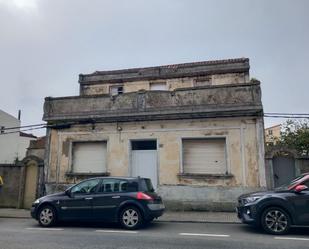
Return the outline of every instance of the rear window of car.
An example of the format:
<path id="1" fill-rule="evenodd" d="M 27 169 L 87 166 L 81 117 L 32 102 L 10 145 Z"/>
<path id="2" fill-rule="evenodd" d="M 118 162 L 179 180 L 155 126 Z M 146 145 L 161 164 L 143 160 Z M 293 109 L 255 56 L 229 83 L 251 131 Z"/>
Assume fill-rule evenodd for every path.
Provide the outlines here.
<path id="1" fill-rule="evenodd" d="M 152 183 L 150 179 L 144 178 L 145 179 L 141 179 L 141 190 L 147 192 L 154 192 L 154 189 Z"/>

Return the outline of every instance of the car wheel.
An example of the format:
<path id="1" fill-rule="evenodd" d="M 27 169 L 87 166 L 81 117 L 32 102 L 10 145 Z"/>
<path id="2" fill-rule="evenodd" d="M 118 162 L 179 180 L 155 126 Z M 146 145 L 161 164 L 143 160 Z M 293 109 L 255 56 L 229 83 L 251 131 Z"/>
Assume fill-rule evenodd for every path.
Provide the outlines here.
<path id="1" fill-rule="evenodd" d="M 38 214 L 38 221 L 40 225 L 44 227 L 48 227 L 54 225 L 56 222 L 56 213 L 55 209 L 51 206 L 50 205 L 46 205 L 41 208 Z"/>
<path id="2" fill-rule="evenodd" d="M 132 230 L 137 229 L 143 224 L 143 219 L 140 212 L 137 208 L 130 206 L 129 207 L 125 207 L 121 212 L 120 217 L 120 223 L 124 228 Z"/>
<path id="3" fill-rule="evenodd" d="M 286 211 L 278 207 L 272 207 L 265 210 L 262 215 L 261 222 L 263 228 L 266 232 L 277 235 L 285 234 L 289 231 L 291 223 L 290 217 L 289 216 Z"/>

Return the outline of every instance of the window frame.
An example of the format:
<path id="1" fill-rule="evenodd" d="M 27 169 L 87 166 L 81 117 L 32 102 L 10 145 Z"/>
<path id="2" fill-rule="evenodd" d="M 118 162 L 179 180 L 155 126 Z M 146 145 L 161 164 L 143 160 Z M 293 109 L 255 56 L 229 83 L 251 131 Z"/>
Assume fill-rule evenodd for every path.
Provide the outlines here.
<path id="1" fill-rule="evenodd" d="M 110 85 L 109 88 L 109 95 L 111 96 L 115 96 L 120 95 L 124 93 L 124 86 L 123 84 L 120 84 L 116 85 Z M 113 88 L 117 88 L 117 94 L 112 94 L 112 90 Z M 122 89 L 122 90 L 120 93 L 119 90 L 120 86 Z"/>
<path id="2" fill-rule="evenodd" d="M 168 91 L 168 86 L 166 81 L 161 81 L 163 82 L 149 82 L 149 90 L 152 91 Z M 155 85 L 164 85 L 165 87 L 165 89 L 160 89 L 154 90 L 156 89 L 150 89 Z"/>
<path id="3" fill-rule="evenodd" d="M 184 177 L 201 178 L 209 176 L 210 177 L 232 177 L 231 170 L 230 162 L 229 149 L 228 145 L 229 143 L 229 139 L 227 135 L 217 136 L 213 135 L 215 136 L 207 136 L 203 137 L 199 136 L 181 137 L 180 140 L 180 163 L 179 176 Z M 225 141 L 225 166 L 226 172 L 224 173 L 219 174 L 207 173 L 191 173 L 185 172 L 184 165 L 184 140 L 207 140 L 207 139 L 211 140 L 212 139 L 224 139 Z"/>
<path id="4" fill-rule="evenodd" d="M 111 194 L 128 193 L 133 191 L 120 191 L 120 187 L 119 185 L 119 190 L 117 191 L 105 192 L 107 191 L 100 192 L 100 190 L 102 186 L 103 184 L 104 186 L 104 181 L 113 180 L 118 180 L 119 182 L 124 181 L 129 184 L 129 183 L 133 183 L 133 182 L 137 183 L 137 188 L 136 192 L 140 191 L 139 190 L 139 183 L 135 181 L 131 181 L 127 179 L 113 178 L 103 178 L 100 183 L 99 187 L 97 189 L 97 193 L 100 194 Z"/>
<path id="5" fill-rule="evenodd" d="M 109 169 L 108 164 L 108 156 L 107 156 L 109 152 L 109 140 L 108 138 L 100 139 L 85 139 L 87 138 L 84 139 L 70 140 L 69 157 L 69 171 L 65 174 L 68 176 L 73 176 L 71 177 L 78 176 L 109 176 L 110 174 L 108 170 Z M 74 150 L 73 148 L 74 144 L 75 143 L 96 143 L 94 142 L 99 142 L 106 143 L 106 154 L 105 163 L 106 167 L 105 172 L 96 172 L 88 173 L 78 172 L 74 172 L 74 159 L 73 161 L 74 155 L 73 156 Z"/>
<path id="6" fill-rule="evenodd" d="M 88 179 L 81 182 L 75 185 L 70 188 L 70 192 L 73 196 L 80 195 L 93 195 L 97 193 L 99 188 L 101 185 L 102 179 L 98 178 L 93 178 L 95 179 Z M 97 180 L 98 180 L 98 182 L 96 188 L 94 192 L 79 193 L 75 193 L 72 191 L 74 188 L 87 182 L 93 181 Z"/>

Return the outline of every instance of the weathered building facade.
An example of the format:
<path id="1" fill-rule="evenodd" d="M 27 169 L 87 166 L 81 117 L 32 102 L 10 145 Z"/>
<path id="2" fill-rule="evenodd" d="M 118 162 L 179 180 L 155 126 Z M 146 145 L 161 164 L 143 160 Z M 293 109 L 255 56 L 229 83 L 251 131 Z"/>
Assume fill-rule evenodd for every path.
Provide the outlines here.
<path id="1" fill-rule="evenodd" d="M 250 81 L 249 74 L 249 60 L 245 58 L 181 64 L 165 66 L 96 72 L 88 75 L 80 75 L 80 96 L 53 98 L 49 97 L 45 99 L 43 119 L 48 122 L 47 137 L 47 150 L 45 154 L 46 176 L 46 193 L 54 192 L 87 177 L 102 175 L 119 176 L 139 176 L 150 177 L 158 191 L 163 197 L 167 207 L 175 209 L 230 210 L 235 205 L 236 197 L 241 193 L 265 187 L 263 111 L 261 100 L 260 82 Z"/>

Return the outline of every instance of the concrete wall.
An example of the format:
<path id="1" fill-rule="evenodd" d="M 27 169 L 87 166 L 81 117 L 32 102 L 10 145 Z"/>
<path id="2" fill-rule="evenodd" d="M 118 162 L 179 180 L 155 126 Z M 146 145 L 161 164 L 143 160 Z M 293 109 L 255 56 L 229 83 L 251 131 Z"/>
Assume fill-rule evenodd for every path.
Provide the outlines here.
<path id="1" fill-rule="evenodd" d="M 297 158 L 295 164 L 296 162 L 296 167 L 301 174 L 304 173 L 308 173 L 309 171 L 309 158 Z"/>
<path id="2" fill-rule="evenodd" d="M 259 142 L 258 130 L 264 128 L 259 126 L 255 119 L 245 118 L 231 118 L 229 119 L 215 119 L 207 120 L 199 119 L 195 120 L 169 121 L 131 122 L 116 123 L 88 125 L 75 125 L 68 129 L 57 130 L 51 128 L 49 140 L 47 183 L 47 192 L 53 192 L 64 189 L 70 184 L 80 181 L 82 177 L 70 174 L 72 161 L 72 142 L 98 140 L 107 141 L 107 169 L 111 176 L 130 176 L 130 141 L 134 139 L 157 139 L 158 146 L 159 193 L 162 195 L 168 206 L 174 208 L 179 207 L 187 209 L 212 209 L 231 210 L 235 205 L 237 196 L 245 192 L 265 187 L 264 173 L 261 167 L 260 154 L 262 153 Z M 225 137 L 227 142 L 227 164 L 229 175 L 217 177 L 211 176 L 207 177 L 181 176 L 182 170 L 182 147 L 181 143 L 183 138 L 207 138 L 209 137 Z M 214 205 L 223 201 L 223 205 Z M 188 206 L 191 201 L 191 207 Z"/>
<path id="3" fill-rule="evenodd" d="M 4 183 L 2 187 L 0 187 L 0 207 L 11 207 L 15 208 L 18 207 L 20 198 L 20 191 L 22 183 L 23 167 L 14 165 L 0 165 L 0 175 L 2 176 L 3 180 Z"/>
<path id="4" fill-rule="evenodd" d="M 74 121 L 101 119 L 105 122 L 116 121 L 170 119 L 180 119 L 196 117 L 201 117 L 240 116 L 244 115 L 259 116 L 262 114 L 260 83 L 249 83 L 247 84 L 233 84 L 217 86 L 207 86 L 196 88 L 191 88 L 179 89 L 172 92 L 168 91 L 149 91 L 126 93 L 112 98 L 108 95 L 92 96 L 80 96 L 53 98 L 46 98 L 44 105 L 44 114 L 43 119 L 46 121 Z"/>

